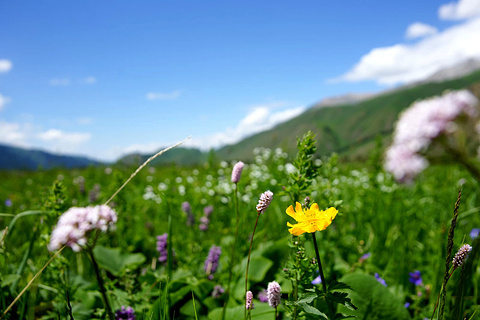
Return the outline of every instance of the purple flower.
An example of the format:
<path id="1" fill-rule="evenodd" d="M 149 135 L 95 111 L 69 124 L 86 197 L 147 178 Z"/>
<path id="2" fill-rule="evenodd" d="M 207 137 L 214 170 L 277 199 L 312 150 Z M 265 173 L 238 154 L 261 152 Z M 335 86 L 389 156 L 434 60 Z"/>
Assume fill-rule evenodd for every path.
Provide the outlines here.
<path id="1" fill-rule="evenodd" d="M 212 245 L 211 249 L 210 247 L 209 253 L 205 262 L 205 266 L 204 267 L 205 271 L 208 276 L 209 279 L 213 279 L 213 273 L 215 273 L 218 267 L 219 259 L 219 258 L 221 254 L 221 247 L 213 245 Z"/>
<path id="2" fill-rule="evenodd" d="M 469 234 L 472 240 L 476 239 L 479 236 L 480 232 L 480 228 L 473 228 L 470 233 L 471 234 Z"/>
<path id="3" fill-rule="evenodd" d="M 465 244 L 457 251 L 452 261 L 453 267 L 455 269 L 461 266 L 465 261 L 468 257 L 469 254 L 472 249 L 471 245 Z"/>
<path id="4" fill-rule="evenodd" d="M 281 288 L 279 284 L 275 281 L 273 281 L 268 284 L 267 293 L 269 305 L 273 308 L 277 308 L 279 304 L 280 306 L 281 300 Z"/>
<path id="5" fill-rule="evenodd" d="M 375 277 L 377 281 L 381 283 L 382 285 L 386 287 L 387 285 L 384 279 L 380 277 L 378 273 L 375 273 Z"/>
<path id="6" fill-rule="evenodd" d="M 410 278 L 409 277 L 409 281 L 417 286 L 422 284 L 423 281 L 421 277 L 421 272 L 417 270 L 409 274 Z"/>
<path id="7" fill-rule="evenodd" d="M 191 212 L 191 207 L 188 201 L 184 201 L 186 202 L 183 202 L 181 206 L 183 211 L 188 214 L 192 213 Z"/>
<path id="8" fill-rule="evenodd" d="M 244 166 L 244 162 L 240 161 L 235 164 L 233 169 L 232 172 L 231 181 L 234 183 L 238 183 L 241 177 L 242 170 Z"/>
<path id="9" fill-rule="evenodd" d="M 263 303 L 269 302 L 268 301 L 268 296 L 267 291 L 268 290 L 265 289 L 261 290 L 258 294 L 258 300 Z"/>
<path id="10" fill-rule="evenodd" d="M 101 188 L 99 184 L 95 184 L 93 188 L 89 192 L 89 202 L 92 203 L 96 202 L 100 193 Z"/>
<path id="11" fill-rule="evenodd" d="M 405 308 L 409 308 L 410 307 L 410 303 L 408 302 L 407 301 L 404 305 Z"/>
<path id="12" fill-rule="evenodd" d="M 72 207 L 60 216 L 57 224 L 52 232 L 48 249 L 51 251 L 57 250 L 66 245 L 70 247 L 77 252 L 81 250 L 81 247 L 87 244 L 89 232 L 96 229 L 104 232 L 115 225 L 117 218 L 117 214 L 111 207 L 104 205 L 99 206 L 78 208 L 80 207 Z"/>
<path id="13" fill-rule="evenodd" d="M 262 214 L 266 211 L 269 206 L 271 202 L 273 197 L 273 193 L 269 190 L 261 194 L 259 201 L 256 207 L 257 212 Z"/>
<path id="14" fill-rule="evenodd" d="M 6 208 L 7 207 L 11 207 L 13 203 L 12 200 L 7 198 L 4 203 L 5 203 Z"/>
<path id="15" fill-rule="evenodd" d="M 371 256 L 371 253 L 367 253 L 363 255 L 362 255 L 359 260 L 360 263 L 362 263 L 366 260 Z"/>
<path id="16" fill-rule="evenodd" d="M 207 216 L 204 216 L 200 218 L 200 223 L 199 228 L 201 231 L 205 231 L 208 230 L 209 222 L 209 220 Z"/>
<path id="17" fill-rule="evenodd" d="M 220 285 L 216 285 L 213 290 L 212 295 L 212 297 L 216 299 L 221 297 L 221 295 L 225 292 L 224 288 Z"/>
<path id="18" fill-rule="evenodd" d="M 208 217 L 212 214 L 210 213 L 213 213 L 213 206 L 211 205 L 207 206 L 204 209 L 204 214 L 207 218 Z"/>
<path id="19" fill-rule="evenodd" d="M 115 320 L 134 320 L 136 319 L 134 310 L 130 307 L 125 308 L 125 306 L 122 306 L 121 309 L 117 310 L 115 313 Z"/>
<path id="20" fill-rule="evenodd" d="M 167 243 L 168 235 L 169 234 L 165 233 L 157 237 L 157 250 L 159 253 L 160 254 L 158 260 L 163 263 L 167 263 L 166 262 L 168 258 L 168 248 L 167 250 L 168 241 Z"/>
<path id="21" fill-rule="evenodd" d="M 246 305 L 245 305 L 247 310 L 251 310 L 254 309 L 253 298 L 253 293 L 251 291 L 247 291 L 246 296 Z"/>
<path id="22" fill-rule="evenodd" d="M 322 282 L 320 275 L 317 277 L 312 281 L 311 280 L 311 284 L 315 285 L 323 283 Z"/>

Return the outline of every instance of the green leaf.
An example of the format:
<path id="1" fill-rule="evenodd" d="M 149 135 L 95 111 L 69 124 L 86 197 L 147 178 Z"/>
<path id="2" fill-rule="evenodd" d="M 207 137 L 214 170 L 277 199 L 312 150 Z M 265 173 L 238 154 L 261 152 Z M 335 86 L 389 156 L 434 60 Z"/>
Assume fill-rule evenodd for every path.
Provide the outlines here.
<path id="1" fill-rule="evenodd" d="M 298 303 L 310 303 L 318 297 L 317 295 L 313 293 L 309 293 L 302 296 L 297 302 Z"/>
<path id="2" fill-rule="evenodd" d="M 391 293 L 388 288 L 379 283 L 373 276 L 360 273 L 353 273 L 343 277 L 341 281 L 351 287 L 353 291 L 348 295 L 352 303 L 359 307 L 357 310 L 350 310 L 347 304 L 338 306 L 338 311 L 346 315 L 356 316 L 361 319 L 378 320 L 388 319 L 391 320 L 406 320 L 410 319 L 408 312 L 404 307 L 402 302 Z"/>
<path id="3" fill-rule="evenodd" d="M 272 267 L 273 263 L 271 260 L 261 256 L 254 256 L 256 257 L 251 257 L 249 269 L 248 279 L 251 281 L 256 282 L 260 282 L 264 280 L 265 276 L 271 267 Z"/>
<path id="4" fill-rule="evenodd" d="M 98 245 L 93 249 L 95 258 L 99 266 L 103 268 L 111 273 L 117 277 L 124 269 L 129 268 L 136 268 L 145 262 L 146 258 L 143 254 L 139 253 L 130 254 L 121 252 L 121 249 L 117 248 L 109 248 Z"/>
<path id="5" fill-rule="evenodd" d="M 328 285 L 328 291 L 341 290 L 346 289 L 350 289 L 351 291 L 351 287 L 346 284 L 342 282 L 339 282 L 335 280 Z"/>
<path id="6" fill-rule="evenodd" d="M 9 274 L 5 276 L 4 276 L 1 282 L 1 287 L 3 287 L 7 286 L 20 279 L 20 275 L 18 274 Z"/>
<path id="7" fill-rule="evenodd" d="M 328 320 L 328 317 L 323 313 L 314 307 L 311 306 L 306 303 L 298 303 L 298 306 L 302 308 L 305 313 L 309 314 L 323 317 L 324 319 Z"/>

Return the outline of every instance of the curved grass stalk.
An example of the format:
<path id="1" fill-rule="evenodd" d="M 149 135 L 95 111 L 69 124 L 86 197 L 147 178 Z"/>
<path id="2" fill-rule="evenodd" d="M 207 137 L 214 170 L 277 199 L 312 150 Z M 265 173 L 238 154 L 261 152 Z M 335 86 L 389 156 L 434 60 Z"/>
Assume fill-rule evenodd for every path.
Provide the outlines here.
<path id="1" fill-rule="evenodd" d="M 185 139 L 171 146 L 160 151 L 146 160 L 143 164 L 138 167 L 124 183 L 104 204 L 107 205 L 135 176 L 138 172 L 142 170 L 147 164 L 159 156 L 168 151 L 178 146 L 179 146 L 191 138 L 191 136 L 190 136 Z"/>
<path id="2" fill-rule="evenodd" d="M 63 247 L 59 249 L 35 275 L 24 288 L 17 296 L 14 300 L 5 310 L 0 318 L 0 320 L 5 316 L 8 312 L 28 289 L 49 264 L 56 258 L 65 247 L 64 245 Z"/>

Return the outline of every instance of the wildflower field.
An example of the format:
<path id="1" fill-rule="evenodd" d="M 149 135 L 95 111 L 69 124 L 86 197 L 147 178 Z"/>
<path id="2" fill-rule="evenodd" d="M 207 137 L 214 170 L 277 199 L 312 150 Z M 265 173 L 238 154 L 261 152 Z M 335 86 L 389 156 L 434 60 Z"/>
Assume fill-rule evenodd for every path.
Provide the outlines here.
<path id="1" fill-rule="evenodd" d="M 480 194 L 472 163 L 464 161 L 422 162 L 404 173 L 397 170 L 391 174 L 383 170 L 384 147 L 380 143 L 365 163 L 342 163 L 337 155 L 316 155 L 317 142 L 310 133 L 298 138 L 298 154 L 287 154 L 280 149 L 256 148 L 253 161 L 247 163 L 211 158 L 207 163 L 194 167 L 145 167 L 117 194 L 112 197 L 136 168 L 117 165 L 70 170 L 60 169 L 33 172 L 11 171 L 0 172 L 0 239 L 0 278 L 1 282 L 0 307 L 2 319 L 334 319 L 354 317 L 361 319 L 479 319 L 480 271 L 478 260 L 480 217 Z M 449 132 L 439 130 L 430 140 Z M 398 152 L 401 139 L 394 140 Z M 396 180 L 408 180 L 409 184 L 401 184 Z"/>

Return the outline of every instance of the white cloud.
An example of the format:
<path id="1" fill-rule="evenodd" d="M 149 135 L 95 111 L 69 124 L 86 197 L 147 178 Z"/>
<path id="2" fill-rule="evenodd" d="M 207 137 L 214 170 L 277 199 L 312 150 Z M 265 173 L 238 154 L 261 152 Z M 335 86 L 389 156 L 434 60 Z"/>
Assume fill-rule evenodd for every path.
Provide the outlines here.
<path id="1" fill-rule="evenodd" d="M 442 68 L 461 62 L 467 59 L 480 57 L 480 46 L 476 40 L 480 38 L 480 18 L 469 20 L 412 44 L 398 44 L 388 47 L 375 48 L 361 58 L 359 62 L 348 72 L 334 81 L 349 81 L 354 82 L 358 81 L 373 80 L 380 84 L 393 84 L 413 82 L 423 79 Z"/>
<path id="2" fill-rule="evenodd" d="M 460 20 L 472 18 L 480 15 L 480 0 L 460 0 L 457 2 L 453 2 L 443 5 L 439 8 L 438 13 L 440 18 L 446 20 Z"/>
<path id="3" fill-rule="evenodd" d="M 90 77 L 87 77 L 83 79 L 83 83 L 88 84 L 95 84 L 97 81 L 96 77 L 92 76 L 88 76 Z"/>
<path id="4" fill-rule="evenodd" d="M 146 94 L 146 99 L 149 100 L 172 100 L 176 99 L 180 96 L 181 92 L 178 90 L 176 90 L 169 93 L 155 92 L 150 92 Z"/>
<path id="5" fill-rule="evenodd" d="M 0 112 L 6 104 L 10 102 L 10 99 L 11 98 L 3 96 L 0 92 Z"/>
<path id="6" fill-rule="evenodd" d="M 33 148 L 61 154 L 78 154 L 82 153 L 84 144 L 91 139 L 91 133 L 66 132 L 56 129 L 43 130 L 40 126 L 35 125 L 30 122 L 7 122 L 0 119 L 0 143 L 3 143 L 24 148 Z"/>
<path id="7" fill-rule="evenodd" d="M 189 140 L 185 142 L 184 147 L 194 147 L 205 151 L 211 148 L 217 148 L 229 144 L 235 143 L 249 136 L 262 131 L 270 129 L 280 123 L 288 120 L 302 113 L 307 108 L 303 107 L 294 107 L 286 108 L 287 104 L 282 102 L 276 102 L 263 105 L 253 106 L 244 118 L 239 121 L 236 127 L 232 128 L 227 128 L 223 131 L 204 136 L 194 136 Z M 135 144 L 125 147 L 116 147 L 105 151 L 101 158 L 113 161 L 125 155 L 133 153 L 151 154 L 174 143 L 167 143 L 151 142 L 153 143 Z"/>
<path id="8" fill-rule="evenodd" d="M 49 84 L 52 86 L 68 86 L 70 84 L 70 80 L 66 78 L 54 78 L 49 81 Z"/>
<path id="9" fill-rule="evenodd" d="M 58 142 L 64 144 L 77 144 L 82 143 L 88 141 L 91 137 L 91 133 L 75 133 L 77 132 L 70 133 L 66 132 L 56 129 L 50 129 L 43 132 L 38 133 L 38 138 L 45 141 L 53 141 Z"/>
<path id="10" fill-rule="evenodd" d="M 186 142 L 187 146 L 197 147 L 203 150 L 207 150 L 211 148 L 217 148 L 226 145 L 235 143 L 249 136 L 272 128 L 276 125 L 295 117 L 304 112 L 306 108 L 304 106 L 285 108 L 283 103 L 272 103 L 265 105 L 260 105 L 252 107 L 249 113 L 233 128 L 228 128 L 222 132 L 219 132 L 202 137 L 192 137 L 192 139 Z M 281 108 L 282 110 L 277 110 Z"/>
<path id="11" fill-rule="evenodd" d="M 0 59 L 0 73 L 6 73 L 10 71 L 12 69 L 13 65 L 11 61 L 6 59 Z"/>
<path id="12" fill-rule="evenodd" d="M 23 147 L 27 147 L 28 145 L 27 141 L 27 136 L 30 130 L 30 126 L 27 124 L 13 123 L 7 122 L 0 120 L 0 143 L 4 143 L 18 146 Z"/>
<path id="13" fill-rule="evenodd" d="M 410 39 L 419 38 L 431 35 L 438 33 L 438 31 L 435 27 L 419 22 L 415 22 L 408 27 L 405 35 L 407 39 Z"/>

